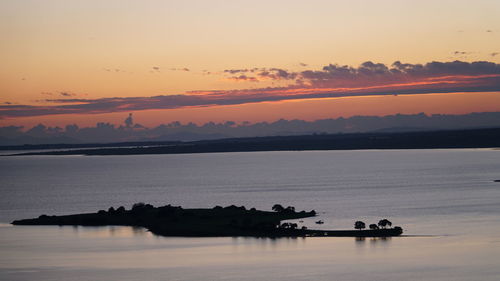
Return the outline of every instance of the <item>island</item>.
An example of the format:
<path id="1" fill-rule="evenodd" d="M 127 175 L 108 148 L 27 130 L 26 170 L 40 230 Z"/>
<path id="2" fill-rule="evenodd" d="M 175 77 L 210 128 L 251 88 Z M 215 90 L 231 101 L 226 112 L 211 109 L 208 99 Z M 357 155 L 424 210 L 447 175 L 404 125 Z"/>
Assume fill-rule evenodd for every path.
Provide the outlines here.
<path id="1" fill-rule="evenodd" d="M 299 228 L 296 223 L 283 221 L 317 216 L 314 210 L 308 212 L 304 211 L 297 212 L 294 207 L 284 207 L 279 204 L 274 205 L 271 211 L 264 211 L 253 208 L 248 209 L 243 206 L 237 206 L 233 205 L 225 207 L 219 206 L 209 209 L 185 209 L 179 206 L 168 205 L 159 207 L 143 203 L 136 203 L 129 211 L 122 206 L 117 208 L 111 207 L 107 210 L 100 210 L 95 213 L 90 213 L 56 216 L 41 215 L 37 218 L 12 221 L 12 225 L 38 225 L 107 226 L 116 225 L 123 226 L 144 227 L 155 235 L 166 236 L 199 237 L 233 237 L 237 236 L 258 237 L 315 237 L 319 236 L 336 237 L 385 237 L 402 235 L 403 231 L 401 227 L 386 227 L 393 225 L 387 220 L 381 220 L 378 225 L 372 224 L 369 230 L 364 230 L 365 226 L 364 222 L 359 221 L 355 222 L 355 230 L 313 230 L 304 226 Z"/>

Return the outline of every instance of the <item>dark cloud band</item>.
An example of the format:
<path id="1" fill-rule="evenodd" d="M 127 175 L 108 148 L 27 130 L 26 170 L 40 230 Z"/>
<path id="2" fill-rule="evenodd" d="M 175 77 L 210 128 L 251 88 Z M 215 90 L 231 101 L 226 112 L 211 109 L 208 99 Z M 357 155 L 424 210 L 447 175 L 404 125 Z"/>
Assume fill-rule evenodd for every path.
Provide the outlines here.
<path id="1" fill-rule="evenodd" d="M 260 77 L 292 81 L 296 82 L 287 87 L 238 90 L 188 92 L 183 95 L 163 95 L 148 97 L 124 97 L 93 99 L 52 99 L 44 101 L 55 105 L 38 106 L 26 105 L 0 105 L 0 117 L 7 118 L 61 114 L 90 114 L 145 110 L 152 109 L 171 109 L 187 107 L 231 105 L 262 102 L 322 98 L 332 98 L 358 96 L 445 93 L 464 92 L 489 92 L 500 91 L 500 65 L 485 61 L 468 63 L 454 60 L 454 62 L 432 62 L 425 64 L 405 64 L 397 61 L 390 66 L 381 63 L 365 62 L 356 68 L 348 66 L 328 65 L 321 70 L 309 70 L 298 72 L 291 72 L 281 69 L 268 69 L 267 73 L 257 72 Z M 239 78 L 252 79 L 245 75 L 246 69 L 237 71 L 227 72 L 232 74 L 239 73 Z"/>

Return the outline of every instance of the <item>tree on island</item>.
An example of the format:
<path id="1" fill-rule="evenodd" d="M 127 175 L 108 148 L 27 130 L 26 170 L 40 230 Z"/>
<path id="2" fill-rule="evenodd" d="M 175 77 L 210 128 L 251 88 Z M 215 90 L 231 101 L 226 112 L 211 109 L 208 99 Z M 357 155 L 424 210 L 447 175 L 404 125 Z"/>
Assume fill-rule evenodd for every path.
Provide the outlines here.
<path id="1" fill-rule="evenodd" d="M 131 212 L 135 214 L 142 213 L 148 210 L 154 209 L 154 206 L 150 204 L 146 204 L 142 202 L 138 202 L 138 203 L 133 204 L 131 211 Z"/>
<path id="2" fill-rule="evenodd" d="M 369 227 L 371 230 L 375 230 L 379 229 L 378 225 L 376 224 L 370 224 Z"/>
<path id="3" fill-rule="evenodd" d="M 392 226 L 392 222 L 386 219 L 383 219 L 378 222 L 378 226 L 382 228 L 387 228 L 387 226 L 391 227 Z"/>
<path id="4" fill-rule="evenodd" d="M 143 208 L 146 204 L 143 202 L 137 202 L 139 203 L 134 203 L 132 207 L 132 210 L 137 209 Z"/>
<path id="5" fill-rule="evenodd" d="M 284 223 L 280 225 L 280 228 L 285 229 L 290 229 L 294 230 L 298 228 L 298 225 L 295 223 Z"/>
<path id="6" fill-rule="evenodd" d="M 365 228 L 366 228 L 366 226 L 364 222 L 360 221 L 356 221 L 354 225 L 354 228 L 357 229 L 361 230 Z"/>
<path id="7" fill-rule="evenodd" d="M 273 211 L 278 212 L 282 212 L 286 209 L 280 204 L 275 204 L 272 208 Z"/>

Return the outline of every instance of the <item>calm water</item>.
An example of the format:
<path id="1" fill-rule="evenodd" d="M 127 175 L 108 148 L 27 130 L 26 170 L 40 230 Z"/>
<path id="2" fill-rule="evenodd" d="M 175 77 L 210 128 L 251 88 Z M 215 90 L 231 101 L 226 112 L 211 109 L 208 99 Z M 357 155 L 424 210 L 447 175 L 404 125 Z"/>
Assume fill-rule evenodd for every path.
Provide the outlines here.
<path id="1" fill-rule="evenodd" d="M 213 154 L 91 157 L 73 156 L 0 157 L 0 223 L 0 264 L 0 280 L 334 280 L 500 280 L 500 184 L 492 181 L 500 178 L 500 150 L 401 150 L 396 151 L 269 152 Z M 171 204 L 187 207 L 209 207 L 234 204 L 269 210 L 274 203 L 319 211 L 320 217 L 305 220 L 303 224 L 311 227 L 331 229 L 352 228 L 353 222 L 360 219 L 370 224 L 386 217 L 403 228 L 409 237 L 357 240 L 351 238 L 261 239 L 245 238 L 174 238 L 156 237 L 143 230 L 126 227 L 105 227 L 97 228 L 42 226 L 11 226 L 7 223 L 15 219 L 35 217 L 41 214 L 64 214 L 95 211 L 122 204 L 128 207 L 139 201 L 160 205 Z M 321 227 L 313 223 L 318 219 L 326 222 Z"/>

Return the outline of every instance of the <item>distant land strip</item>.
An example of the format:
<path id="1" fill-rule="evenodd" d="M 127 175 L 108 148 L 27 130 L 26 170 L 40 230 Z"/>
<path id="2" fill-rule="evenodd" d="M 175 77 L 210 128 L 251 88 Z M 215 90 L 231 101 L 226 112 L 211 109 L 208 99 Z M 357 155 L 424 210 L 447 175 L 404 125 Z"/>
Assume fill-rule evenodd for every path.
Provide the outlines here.
<path id="1" fill-rule="evenodd" d="M 500 128 L 456 130 L 417 132 L 379 133 L 324 134 L 318 135 L 281 136 L 246 138 L 237 138 L 188 142 L 142 143 L 138 146 L 116 147 L 105 147 L 89 149 L 56 150 L 11 154 L 15 156 L 26 155 L 126 155 L 153 154 L 181 154 L 204 153 L 239 152 L 268 151 L 298 151 L 321 150 L 353 150 L 376 149 L 434 149 L 457 148 L 500 148 Z M 50 149 L 58 149 L 58 145 L 51 145 Z M 59 148 L 65 148 L 63 144 Z"/>

